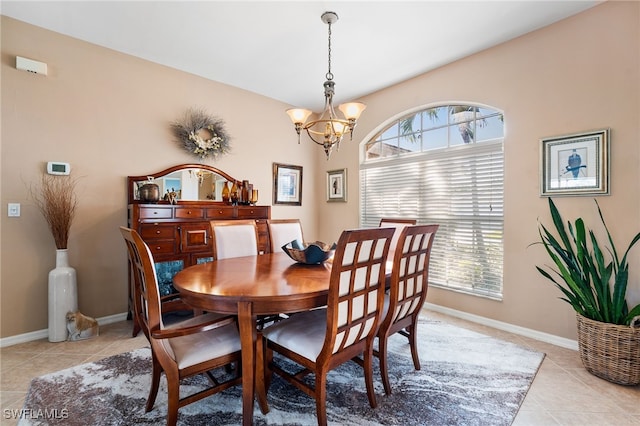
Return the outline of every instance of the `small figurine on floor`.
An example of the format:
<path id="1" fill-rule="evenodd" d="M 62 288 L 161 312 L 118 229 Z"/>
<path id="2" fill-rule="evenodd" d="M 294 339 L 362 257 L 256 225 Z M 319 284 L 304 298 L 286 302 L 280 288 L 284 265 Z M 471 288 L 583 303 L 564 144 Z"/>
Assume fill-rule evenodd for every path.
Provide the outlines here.
<path id="1" fill-rule="evenodd" d="M 67 324 L 67 328 L 69 332 L 68 341 L 74 341 L 88 339 L 99 335 L 99 329 L 98 322 L 93 318 L 86 316 L 77 310 L 76 312 L 68 312 L 66 316 Z"/>

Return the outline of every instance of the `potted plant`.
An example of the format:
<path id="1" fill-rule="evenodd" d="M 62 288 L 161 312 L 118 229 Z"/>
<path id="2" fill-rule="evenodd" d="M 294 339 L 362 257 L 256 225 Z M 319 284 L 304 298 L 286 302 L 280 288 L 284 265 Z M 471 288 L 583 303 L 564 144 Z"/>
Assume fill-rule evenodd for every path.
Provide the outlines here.
<path id="1" fill-rule="evenodd" d="M 618 384 L 631 385 L 640 385 L 640 303 L 630 310 L 626 298 L 629 269 L 627 256 L 632 247 L 640 240 L 640 232 L 634 236 L 621 257 L 612 239 L 597 201 L 598 213 L 608 239 L 609 247 L 602 246 L 592 229 L 586 227 L 582 218 L 576 219 L 574 223 L 564 222 L 552 199 L 548 199 L 556 236 L 544 225 L 539 224 L 540 241 L 553 261 L 556 269 L 550 268 L 553 275 L 540 267 L 535 267 L 543 276 L 553 282 L 564 295 L 561 299 L 570 304 L 577 314 L 578 330 L 578 341 L 581 359 L 586 369 L 592 374 Z"/>

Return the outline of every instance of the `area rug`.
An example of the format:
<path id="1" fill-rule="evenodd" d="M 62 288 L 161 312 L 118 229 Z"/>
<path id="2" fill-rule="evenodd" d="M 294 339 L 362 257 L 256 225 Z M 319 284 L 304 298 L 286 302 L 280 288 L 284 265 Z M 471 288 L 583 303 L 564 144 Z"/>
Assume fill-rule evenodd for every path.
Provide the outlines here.
<path id="1" fill-rule="evenodd" d="M 419 332 L 421 371 L 414 370 L 407 339 L 396 334 L 389 341 L 390 378 L 393 394 L 385 397 L 377 366 L 373 369 L 378 405 L 375 410 L 369 406 L 361 367 L 351 361 L 330 372 L 327 381 L 327 411 L 329 423 L 333 425 L 511 425 L 544 357 L 541 353 L 439 321 L 420 319 Z M 151 377 L 150 349 L 143 348 L 32 379 L 19 425 L 164 425 L 166 413 L 166 384 L 163 376 L 160 390 L 153 411 L 145 413 L 144 408 Z M 268 394 L 270 413 L 263 415 L 256 404 L 254 425 L 317 425 L 314 400 L 275 376 Z M 178 424 L 183 425 L 238 425 L 242 423 L 241 390 L 238 386 L 180 409 Z M 191 392 L 203 385 L 205 378 L 191 378 L 185 384 L 182 391 Z"/>

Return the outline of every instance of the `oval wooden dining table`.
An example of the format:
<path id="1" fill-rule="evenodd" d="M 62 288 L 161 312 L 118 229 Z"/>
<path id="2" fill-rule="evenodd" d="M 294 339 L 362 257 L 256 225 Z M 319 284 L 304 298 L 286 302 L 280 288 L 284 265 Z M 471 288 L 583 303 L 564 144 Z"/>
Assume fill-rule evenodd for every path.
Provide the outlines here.
<path id="1" fill-rule="evenodd" d="M 263 413 L 268 413 L 262 357 L 258 352 L 262 353 L 262 342 L 257 339 L 256 320 L 259 315 L 300 312 L 326 305 L 331 271 L 331 262 L 315 265 L 307 265 L 296 263 L 284 253 L 270 253 L 262 255 L 223 259 L 188 267 L 176 274 L 173 281 L 182 298 L 193 307 L 208 311 L 233 314 L 237 314 L 241 339 L 242 365 L 243 425 L 253 424 L 254 397 L 257 393 L 259 405 Z"/>

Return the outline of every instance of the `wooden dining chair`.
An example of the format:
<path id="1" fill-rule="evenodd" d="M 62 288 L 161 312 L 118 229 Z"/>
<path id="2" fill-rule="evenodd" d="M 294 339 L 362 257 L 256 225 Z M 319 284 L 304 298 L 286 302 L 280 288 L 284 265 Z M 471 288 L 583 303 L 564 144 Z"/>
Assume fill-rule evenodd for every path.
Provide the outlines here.
<path id="1" fill-rule="evenodd" d="M 333 261 L 329 285 L 327 307 L 299 313 L 263 330 L 264 356 L 267 389 L 271 379 L 271 374 L 275 373 L 316 400 L 318 425 L 327 425 L 326 404 L 326 388 L 327 372 L 345 362 L 363 355 L 365 381 L 370 406 L 376 408 L 376 399 L 373 387 L 372 367 L 373 343 L 381 314 L 384 297 L 385 265 L 393 230 L 386 227 L 343 231 L 339 239 Z M 298 364 L 302 369 L 296 372 L 286 371 L 274 358 L 274 351 Z M 315 387 L 302 379 L 309 374 L 315 374 Z"/>
<path id="2" fill-rule="evenodd" d="M 382 217 L 379 223 L 379 227 L 393 227 L 396 231 L 392 239 L 389 251 L 389 257 L 393 258 L 400 233 L 404 227 L 409 226 L 416 225 L 417 221 L 416 219 L 396 218 Z"/>
<path id="3" fill-rule="evenodd" d="M 427 295 L 430 256 L 433 243 L 439 225 L 405 226 L 400 233 L 393 261 L 390 280 L 390 290 L 385 296 L 382 320 L 377 334 L 378 340 L 378 350 L 376 354 L 379 358 L 381 374 L 386 395 L 391 394 L 391 388 L 388 375 L 387 342 L 390 335 L 398 333 L 408 338 L 415 369 L 420 371 L 420 365 L 417 348 L 417 331 L 418 317 Z"/>
<path id="4" fill-rule="evenodd" d="M 299 240 L 300 242 L 304 242 L 303 236 L 303 232 L 300 220 L 298 219 L 269 219 L 267 222 L 269 234 L 270 246 L 270 250 L 272 253 L 283 252 L 282 247 L 294 240 Z"/>
<path id="5" fill-rule="evenodd" d="M 234 317 L 211 313 L 200 315 L 178 323 L 167 325 L 163 322 L 157 279 L 151 252 L 136 230 L 122 227 L 120 229 L 128 249 L 129 258 L 133 267 L 134 283 L 140 296 L 134 303 L 139 307 L 141 315 L 140 320 L 141 326 L 151 345 L 152 361 L 152 381 L 145 409 L 148 413 L 153 407 L 158 392 L 161 373 L 165 373 L 168 391 L 167 425 L 176 425 L 179 408 L 241 383 L 240 371 L 241 353 L 240 340 L 237 323 Z M 180 380 L 198 374 L 206 374 L 213 386 L 183 397 L 180 396 Z M 212 370 L 232 365 L 235 373 L 229 378 L 215 377 Z M 229 373 L 225 370 L 223 374 L 227 377 Z"/>
<path id="6" fill-rule="evenodd" d="M 259 254 L 258 247 L 258 237 L 257 226 L 255 220 L 211 220 L 211 224 L 213 240 L 214 259 L 221 259 L 248 256 L 254 256 Z M 284 316 L 280 314 L 275 314 L 271 315 L 260 315 L 257 320 L 258 330 L 262 330 L 264 326 L 281 320 Z"/>
<path id="7" fill-rule="evenodd" d="M 257 226 L 255 220 L 214 220 L 210 222 L 212 230 L 214 259 L 221 259 L 246 256 L 258 255 L 258 237 Z"/>

